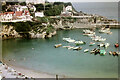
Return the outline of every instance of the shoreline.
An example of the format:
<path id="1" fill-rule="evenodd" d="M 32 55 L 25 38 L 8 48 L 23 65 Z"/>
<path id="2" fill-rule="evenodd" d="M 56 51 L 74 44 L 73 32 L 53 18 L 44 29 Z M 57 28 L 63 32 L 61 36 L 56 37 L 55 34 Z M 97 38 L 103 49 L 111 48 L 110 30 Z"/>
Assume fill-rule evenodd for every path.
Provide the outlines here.
<path id="1" fill-rule="evenodd" d="M 68 30 L 81 29 L 90 29 L 94 28 L 98 29 L 102 27 L 75 27 L 73 28 L 66 28 L 62 29 L 64 28 L 59 28 L 56 30 L 56 34 L 55 35 L 57 34 L 57 31 L 62 30 Z M 15 39 L 44 39 L 42 38 L 30 38 L 18 37 L 8 37 L 6 38 L 2 38 L 2 40 L 6 40 Z M 112 29 L 120 29 L 120 27 L 109 27 Z M 52 36 L 54 36 L 53 34 Z M 50 36 L 49 38 L 51 38 Z"/>
<path id="2" fill-rule="evenodd" d="M 6 61 L 2 61 L 10 67 L 14 69 L 18 72 L 20 72 L 25 75 L 29 78 L 56 78 L 56 75 L 43 72 L 38 72 L 34 70 L 29 69 L 24 67 L 18 66 L 11 64 L 8 62 Z M 59 78 L 67 78 L 64 76 L 59 76 Z"/>

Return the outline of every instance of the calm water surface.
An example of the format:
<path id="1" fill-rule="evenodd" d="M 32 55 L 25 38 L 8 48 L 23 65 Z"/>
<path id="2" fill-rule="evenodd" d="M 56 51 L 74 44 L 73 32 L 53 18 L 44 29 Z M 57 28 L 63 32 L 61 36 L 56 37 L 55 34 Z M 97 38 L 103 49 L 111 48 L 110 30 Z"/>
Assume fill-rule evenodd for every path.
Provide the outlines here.
<path id="1" fill-rule="evenodd" d="M 97 14 L 103 16 L 104 16 L 110 19 L 114 19 L 118 20 L 118 2 L 74 2 L 72 3 L 74 7 L 77 11 L 82 11 L 86 13 L 93 14 Z"/>
<path id="2" fill-rule="evenodd" d="M 94 77 L 101 78 L 114 78 L 118 76 L 118 57 L 114 57 L 109 55 L 108 53 L 104 56 L 95 55 L 91 55 L 89 52 L 85 54 L 83 51 L 88 48 L 90 50 L 98 46 L 91 46 L 90 48 L 89 43 L 91 40 L 89 37 L 81 35 L 83 34 L 82 29 L 76 29 L 74 30 L 66 30 L 58 31 L 57 35 L 54 36 L 54 37 L 47 39 L 33 39 L 29 40 L 25 39 L 18 39 L 4 40 L 3 43 L 3 59 L 7 61 L 13 59 L 17 60 L 12 64 L 19 66 L 20 66 L 31 69 L 36 71 L 49 73 L 51 74 L 66 75 L 64 76 L 83 78 L 87 77 L 90 78 L 96 78 Z M 62 40 L 63 37 L 70 37 L 76 40 L 82 40 L 87 42 L 87 44 L 86 45 L 82 45 L 83 49 L 79 51 L 68 50 L 65 48 L 59 47 L 61 48 L 54 48 L 54 45 L 60 43 L 62 43 L 64 47 L 64 45 L 75 45 L 71 43 L 67 43 Z M 108 39 L 104 42 L 108 42 L 110 43 L 110 47 L 105 51 L 116 51 L 116 48 L 114 48 L 114 44 L 118 41 L 118 29 L 112 29 L 113 34 L 111 35 L 103 34 L 99 34 L 98 30 L 96 30 L 96 34 Z M 98 44 L 97 41 L 96 44 Z M 33 48 L 35 49 L 32 49 Z"/>

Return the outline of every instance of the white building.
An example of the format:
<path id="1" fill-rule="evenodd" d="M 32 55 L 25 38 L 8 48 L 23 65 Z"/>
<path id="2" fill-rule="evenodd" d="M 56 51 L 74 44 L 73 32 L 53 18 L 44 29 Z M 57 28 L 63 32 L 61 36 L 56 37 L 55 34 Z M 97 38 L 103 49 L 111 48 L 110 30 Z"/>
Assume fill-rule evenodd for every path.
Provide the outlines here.
<path id="1" fill-rule="evenodd" d="M 0 13 L 0 22 L 13 22 L 26 21 L 31 21 L 32 19 L 32 15 L 31 17 L 29 11 L 17 11 L 15 12 L 10 12 Z"/>
<path id="2" fill-rule="evenodd" d="M 72 6 L 68 6 L 64 9 L 66 9 L 66 11 L 72 11 Z"/>
<path id="3" fill-rule="evenodd" d="M 45 4 L 45 0 L 26 0 L 27 5 L 28 3 L 39 4 Z"/>
<path id="4" fill-rule="evenodd" d="M 44 13 L 42 12 L 36 12 L 35 15 L 35 17 L 44 17 Z"/>
<path id="5" fill-rule="evenodd" d="M 14 12 L 7 12 L 3 13 L 0 13 L 0 18 L 1 16 L 0 20 L 1 19 L 0 21 L 9 21 L 13 19 Z"/>
<path id="6" fill-rule="evenodd" d="M 63 11 L 61 12 L 61 16 L 67 17 L 72 16 L 73 16 L 73 12 L 72 14 L 73 10 L 72 12 L 72 6 L 66 6 L 68 7 L 63 6 Z"/>

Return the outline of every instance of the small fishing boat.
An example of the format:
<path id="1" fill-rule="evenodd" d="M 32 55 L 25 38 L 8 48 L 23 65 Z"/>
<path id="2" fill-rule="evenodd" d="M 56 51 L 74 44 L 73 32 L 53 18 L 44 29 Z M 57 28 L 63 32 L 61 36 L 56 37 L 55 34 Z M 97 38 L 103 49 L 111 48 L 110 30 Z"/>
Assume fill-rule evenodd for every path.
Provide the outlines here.
<path id="1" fill-rule="evenodd" d="M 112 51 L 111 52 L 110 50 L 109 55 L 112 55 Z"/>
<path id="2" fill-rule="evenodd" d="M 105 47 L 106 48 L 110 46 L 110 44 L 108 43 L 101 43 L 97 45 L 100 47 Z"/>
<path id="3" fill-rule="evenodd" d="M 107 34 L 112 34 L 112 32 L 107 32 Z"/>
<path id="4" fill-rule="evenodd" d="M 84 52 L 84 53 L 89 52 L 89 49 L 85 49 Z"/>
<path id="5" fill-rule="evenodd" d="M 93 38 L 92 40 L 97 42 L 101 42 L 106 40 L 106 38 Z"/>
<path id="6" fill-rule="evenodd" d="M 63 46 L 63 48 L 65 48 L 70 49 L 68 50 L 75 48 L 72 46 Z"/>
<path id="7" fill-rule="evenodd" d="M 94 48 L 96 49 L 92 49 L 90 52 L 91 54 L 96 53 L 94 52 L 98 49 Z"/>
<path id="8" fill-rule="evenodd" d="M 94 48 L 96 49 L 91 50 L 90 53 L 95 55 L 100 54 L 100 49 Z"/>
<path id="9" fill-rule="evenodd" d="M 98 40 L 100 41 L 106 41 L 106 38 L 102 38 L 100 39 Z"/>
<path id="10" fill-rule="evenodd" d="M 105 43 L 105 48 L 109 47 L 111 45 L 109 43 Z"/>
<path id="11" fill-rule="evenodd" d="M 85 33 L 82 35 L 87 36 L 91 37 L 96 35 L 95 34 L 95 33 Z"/>
<path id="12" fill-rule="evenodd" d="M 103 56 L 107 53 L 106 52 L 105 50 L 100 50 L 100 55 Z"/>
<path id="13" fill-rule="evenodd" d="M 118 42 L 117 44 L 116 42 L 115 47 L 118 48 L 119 46 Z"/>
<path id="14" fill-rule="evenodd" d="M 72 39 L 67 41 L 70 43 L 72 43 L 76 41 Z"/>
<path id="15" fill-rule="evenodd" d="M 114 52 L 110 51 L 109 53 L 110 54 L 108 55 L 119 56 L 119 52 Z"/>
<path id="16" fill-rule="evenodd" d="M 119 51 L 115 52 L 119 55 L 120 55 L 120 52 Z"/>
<path id="17" fill-rule="evenodd" d="M 86 42 L 82 41 L 75 41 L 76 46 L 83 44 L 86 44 Z"/>
<path id="18" fill-rule="evenodd" d="M 92 42 L 90 42 L 89 46 L 92 46 L 96 44 Z"/>
<path id="19" fill-rule="evenodd" d="M 101 33 L 113 34 L 112 33 L 112 31 L 111 33 L 110 28 L 102 28 L 102 29 L 98 31 Z"/>
<path id="20" fill-rule="evenodd" d="M 97 45 L 100 47 L 104 47 L 104 43 L 101 43 Z"/>
<path id="21" fill-rule="evenodd" d="M 81 50 L 83 48 L 81 47 L 74 47 L 73 50 Z"/>
<path id="22" fill-rule="evenodd" d="M 72 38 L 63 38 L 64 41 L 71 39 Z"/>
<path id="23" fill-rule="evenodd" d="M 115 56 L 120 56 L 116 53 L 118 52 L 113 52 L 112 55 Z"/>
<path id="24" fill-rule="evenodd" d="M 71 47 L 68 48 L 69 50 L 75 48 L 71 46 Z"/>
<path id="25" fill-rule="evenodd" d="M 55 44 L 55 46 L 53 47 L 57 48 L 62 46 L 62 44 Z"/>
<path id="26" fill-rule="evenodd" d="M 68 48 L 72 46 L 70 46 L 63 46 L 63 48 Z"/>
<path id="27" fill-rule="evenodd" d="M 90 30 L 83 30 L 84 33 L 89 34 L 95 34 L 95 32 Z"/>
<path id="28" fill-rule="evenodd" d="M 63 40 L 68 42 L 71 43 L 75 42 L 75 40 L 70 38 L 63 38 Z"/>

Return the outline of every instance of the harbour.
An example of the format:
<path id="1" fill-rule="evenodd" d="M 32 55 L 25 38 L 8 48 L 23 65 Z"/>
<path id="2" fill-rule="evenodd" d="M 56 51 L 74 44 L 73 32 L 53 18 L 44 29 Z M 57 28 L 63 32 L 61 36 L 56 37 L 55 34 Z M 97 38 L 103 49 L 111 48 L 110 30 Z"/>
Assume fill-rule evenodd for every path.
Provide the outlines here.
<path id="1" fill-rule="evenodd" d="M 12 63 L 13 65 L 25 67 L 36 71 L 50 73 L 59 75 L 63 75 L 69 77 L 76 77 L 80 78 L 81 77 L 86 78 L 86 75 L 89 79 L 90 77 L 92 78 L 96 76 L 96 78 L 109 78 L 114 77 L 114 78 L 118 77 L 118 57 L 109 55 L 109 51 L 117 51 L 117 50 L 114 46 L 114 45 L 118 40 L 118 30 L 120 29 L 111 29 L 112 34 L 102 34 L 97 30 L 96 29 L 96 34 L 108 40 L 104 41 L 110 43 L 110 45 L 106 50 L 107 54 L 104 56 L 96 55 L 92 55 L 88 53 L 84 53 L 84 50 L 87 48 L 91 50 L 99 46 L 95 45 L 91 46 L 89 46 L 89 43 L 93 41 L 88 37 L 83 35 L 83 29 L 75 29 L 73 30 L 60 30 L 57 35 L 53 36 L 53 38 L 45 39 L 30 39 L 32 40 L 24 39 L 18 39 L 4 40 L 3 43 L 3 59 L 11 64 L 11 61 L 8 60 L 15 59 L 14 63 Z M 63 37 L 70 37 L 76 40 L 79 40 L 86 41 L 86 45 L 82 45 L 82 50 L 77 51 L 69 50 L 65 49 L 61 47 L 55 49 L 53 46 L 56 44 L 60 43 L 64 46 L 69 44 L 70 46 L 75 45 L 71 43 L 67 43 L 62 40 Z M 94 43 L 98 44 L 101 42 L 96 42 Z M 15 43 L 13 44 L 11 46 L 11 43 Z M 114 35 L 114 39 L 113 37 Z M 25 57 L 25 61 L 24 59 Z"/>
<path id="2" fill-rule="evenodd" d="M 118 3 L 116 2 L 110 3 L 112 2 L 97 2 L 85 3 L 73 2 L 69 3 L 61 2 L 42 2 L 38 0 L 39 2 L 33 1 L 34 4 L 28 4 L 30 0 L 25 3 L 8 3 L 3 1 L 2 7 L 7 8 L 5 12 L 4 8 L 2 13 L 0 13 L 2 25 L 2 30 L 0 33 L 0 35 L 2 38 L 1 42 L 2 56 L 0 56 L 2 58 L 0 64 L 0 78 L 26 78 L 24 79 L 33 78 L 56 78 L 56 80 L 59 78 L 114 78 L 118 78 L 119 74 L 119 59 L 120 55 L 119 48 L 119 35 L 120 25 L 118 21 Z M 9 12 L 10 9 L 13 12 Z M 8 6 L 8 4 L 11 5 L 12 6 Z M 41 11 L 38 9 L 42 9 Z M 19 15 L 17 14 L 22 13 Z"/>

